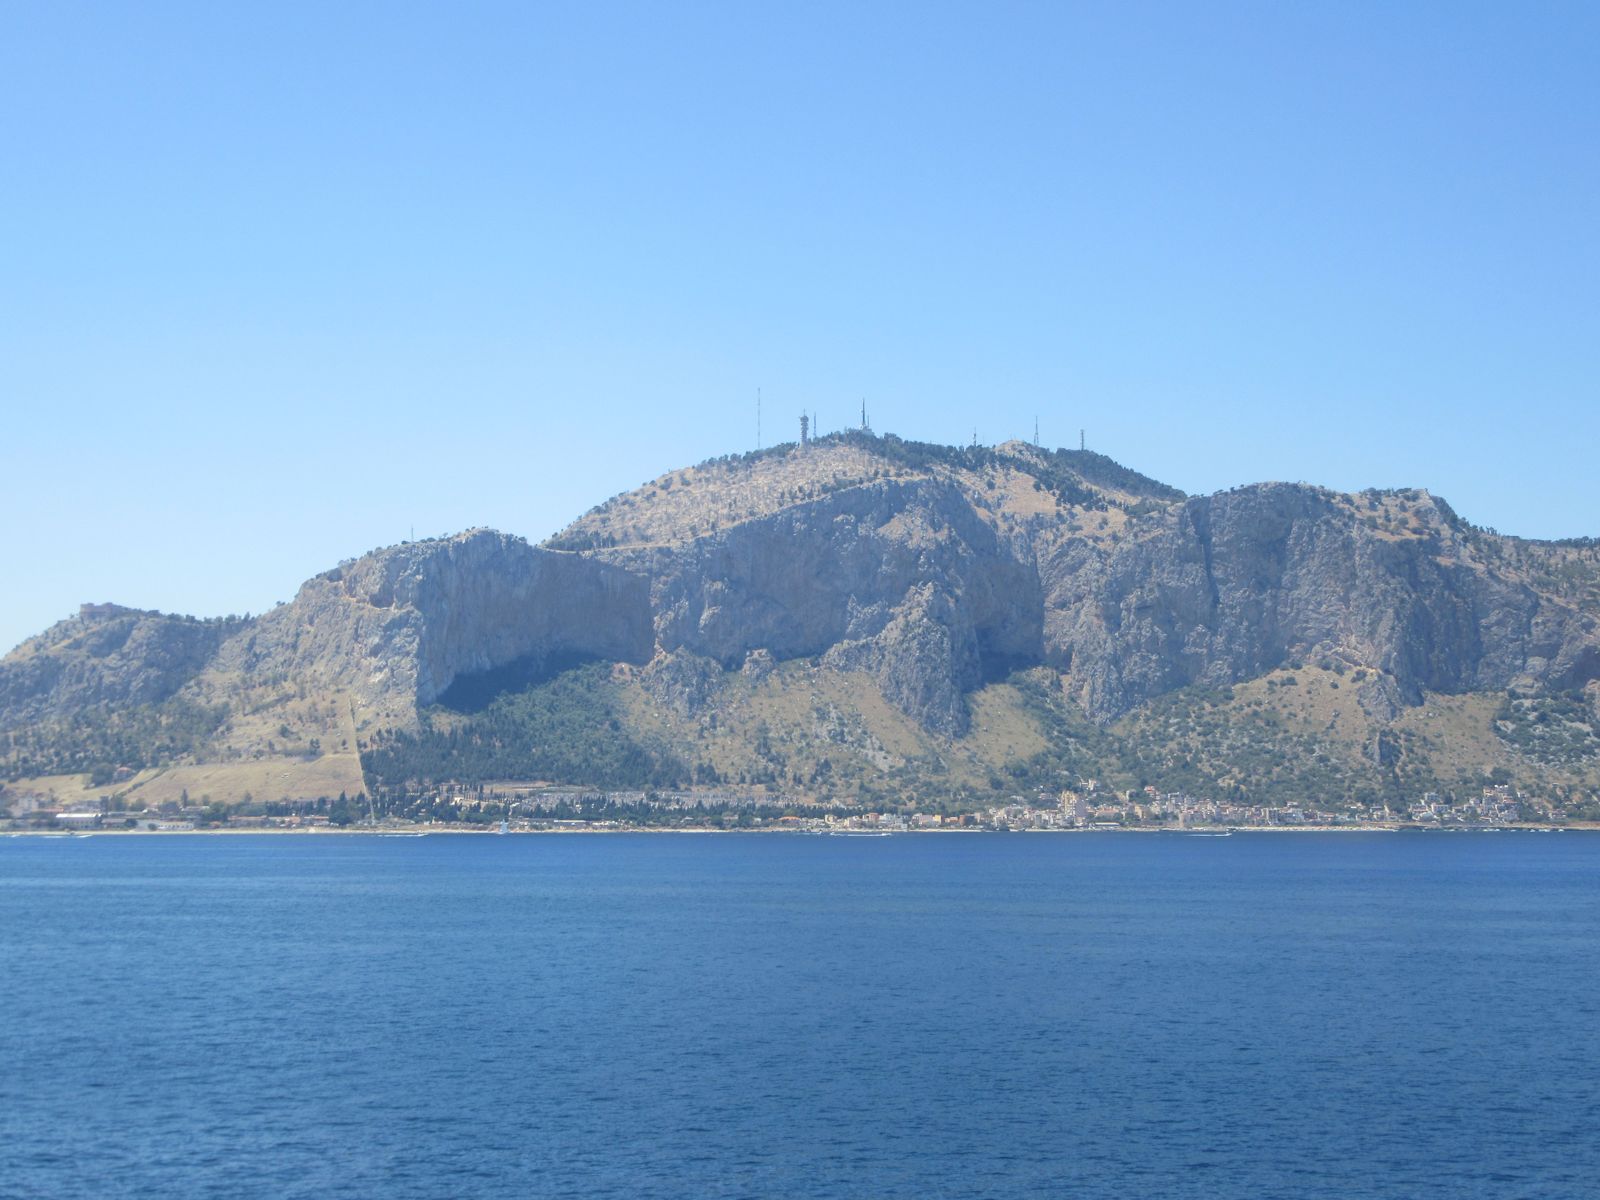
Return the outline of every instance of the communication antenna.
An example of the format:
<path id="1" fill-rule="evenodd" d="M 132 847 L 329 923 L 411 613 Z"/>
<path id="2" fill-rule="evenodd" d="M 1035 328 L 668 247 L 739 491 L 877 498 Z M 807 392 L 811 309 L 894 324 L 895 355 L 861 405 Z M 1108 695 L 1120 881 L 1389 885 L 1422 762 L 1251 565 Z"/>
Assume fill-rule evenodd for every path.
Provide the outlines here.
<path id="1" fill-rule="evenodd" d="M 1085 430 L 1080 429 L 1080 452 L 1086 450 L 1086 437 Z"/>
<path id="2" fill-rule="evenodd" d="M 974 427 L 972 435 L 972 441 L 971 445 L 973 449 L 976 449 L 978 445 L 978 436 L 976 427 Z"/>
<path id="3" fill-rule="evenodd" d="M 800 443 L 802 447 L 806 446 L 809 441 L 810 418 L 803 411 L 800 417 Z"/>
<path id="4" fill-rule="evenodd" d="M 867 412 L 864 397 L 861 403 L 861 428 L 863 432 L 870 432 L 870 426 L 868 420 Z"/>
<path id="5" fill-rule="evenodd" d="M 1034 430 L 1033 443 L 1037 448 L 1039 445 L 1039 424 L 1037 414 L 1034 419 Z"/>

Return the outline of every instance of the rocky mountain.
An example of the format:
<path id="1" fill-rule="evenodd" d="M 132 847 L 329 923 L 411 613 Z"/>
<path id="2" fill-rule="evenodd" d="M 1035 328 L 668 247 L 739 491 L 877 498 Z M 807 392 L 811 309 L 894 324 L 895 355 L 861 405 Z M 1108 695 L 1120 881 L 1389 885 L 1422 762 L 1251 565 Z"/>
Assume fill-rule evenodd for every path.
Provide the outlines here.
<path id="1" fill-rule="evenodd" d="M 68 716 L 95 706 L 158 704 L 171 698 L 213 660 L 224 643 L 249 623 L 238 619 L 206 620 L 132 609 L 112 604 L 85 603 L 76 614 L 21 644 L 0 662 L 0 729 L 8 730 Z"/>
<path id="2" fill-rule="evenodd" d="M 201 621 L 94 604 L 0 659 L 0 720 L 12 778 L 116 760 L 158 789 L 207 763 L 284 766 L 260 786 L 292 786 L 314 760 L 336 757 L 353 788 L 378 755 L 444 735 L 473 742 L 473 714 L 589 662 L 611 673 L 576 675 L 607 695 L 604 726 L 633 746 L 659 745 L 651 770 L 836 789 L 905 771 L 924 783 L 962 760 L 985 779 L 1021 755 L 1107 744 L 1162 698 L 1213 693 L 1288 672 L 1318 670 L 1359 702 L 1359 721 L 1381 731 L 1439 696 L 1586 693 L 1592 706 L 1600 678 L 1600 555 L 1592 542 L 1536 543 L 1477 530 L 1424 490 L 1343 494 L 1305 485 L 1261 484 L 1193 498 L 1086 451 L 1048 451 L 1023 443 L 955 449 L 853 433 L 687 467 L 601 505 L 541 546 L 487 530 L 376 551 L 309 580 L 291 603 L 251 620 Z M 1013 741 L 992 747 L 996 713 L 1034 697 Z M 152 732 L 177 725 L 193 734 L 151 749 Z M 841 782 L 836 761 L 853 763 L 853 782 Z"/>
<path id="3" fill-rule="evenodd" d="M 1350 497 L 1307 486 L 1268 484 L 1186 501 L 1137 522 L 1126 537 L 1104 550 L 1076 541 L 1061 542 L 1040 566 L 1047 624 L 1046 661 L 1068 675 L 1072 691 L 1091 715 L 1111 719 L 1149 699 L 1191 684 L 1221 686 L 1251 679 L 1293 660 L 1334 660 L 1377 668 L 1406 704 L 1419 704 L 1425 691 L 1452 693 L 1522 687 L 1575 688 L 1600 677 L 1600 622 L 1593 601 L 1594 555 L 1476 534 L 1425 491 Z M 1559 575 L 1562 566 L 1580 568 L 1571 579 Z"/>
<path id="4" fill-rule="evenodd" d="M 418 707 L 433 704 L 461 678 L 520 666 L 536 674 L 548 663 L 576 658 L 646 663 L 652 654 L 646 580 L 586 556 L 536 548 L 516 537 L 478 529 L 451 538 L 398 546 L 343 564 L 304 583 L 293 602 L 269 612 L 221 644 L 191 686 L 196 693 L 226 698 L 231 690 L 262 678 L 285 677 L 315 692 L 343 696 L 368 720 L 403 725 L 414 721 Z"/>

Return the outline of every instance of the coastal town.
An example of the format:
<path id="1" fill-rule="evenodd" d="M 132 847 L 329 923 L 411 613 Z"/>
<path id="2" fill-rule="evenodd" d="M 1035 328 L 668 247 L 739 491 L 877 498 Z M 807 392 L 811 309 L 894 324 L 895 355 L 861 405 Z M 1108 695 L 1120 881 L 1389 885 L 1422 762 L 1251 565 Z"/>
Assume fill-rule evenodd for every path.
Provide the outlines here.
<path id="1" fill-rule="evenodd" d="M 1588 809 L 1574 812 L 1551 800 L 1529 796 L 1506 784 L 1489 785 L 1466 798 L 1428 791 L 1400 809 L 1383 803 L 1332 810 L 1309 804 L 1243 804 L 1150 787 L 1118 793 L 1088 780 L 1078 789 L 1004 797 L 1004 801 L 958 809 L 947 805 L 921 807 L 913 801 L 873 810 L 743 790 L 603 791 L 536 785 L 509 785 L 467 790 L 448 785 L 432 791 L 420 805 L 414 796 L 341 796 L 224 806 L 208 802 L 165 805 L 156 810 L 121 809 L 116 803 L 56 805 L 22 796 L 0 811 L 0 828 L 12 833 L 113 832 L 178 833 L 203 831 L 452 832 L 504 833 L 729 830 L 820 833 L 899 833 L 945 831 L 1205 831 L 1292 829 L 1481 829 L 1546 828 L 1594 824 Z"/>

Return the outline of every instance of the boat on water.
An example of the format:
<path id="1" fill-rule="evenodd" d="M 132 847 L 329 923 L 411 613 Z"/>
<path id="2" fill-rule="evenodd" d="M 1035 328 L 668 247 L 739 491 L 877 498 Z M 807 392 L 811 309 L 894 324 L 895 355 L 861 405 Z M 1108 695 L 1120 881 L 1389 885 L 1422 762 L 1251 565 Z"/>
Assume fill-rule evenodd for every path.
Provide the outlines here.
<path id="1" fill-rule="evenodd" d="M 1187 835 L 1197 837 L 1227 837 L 1232 836 L 1234 830 L 1213 831 L 1192 831 Z"/>
<path id="2" fill-rule="evenodd" d="M 414 832 L 387 832 L 379 833 L 378 836 L 386 838 L 419 838 L 427 836 L 426 832 L 422 831 L 416 831 Z"/>
<path id="3" fill-rule="evenodd" d="M 509 821 L 503 818 L 499 825 L 497 832 L 498 835 L 507 835 L 509 832 Z"/>
<path id="4" fill-rule="evenodd" d="M 857 838 L 885 838 L 891 836 L 890 831 L 834 831 L 829 836 Z"/>

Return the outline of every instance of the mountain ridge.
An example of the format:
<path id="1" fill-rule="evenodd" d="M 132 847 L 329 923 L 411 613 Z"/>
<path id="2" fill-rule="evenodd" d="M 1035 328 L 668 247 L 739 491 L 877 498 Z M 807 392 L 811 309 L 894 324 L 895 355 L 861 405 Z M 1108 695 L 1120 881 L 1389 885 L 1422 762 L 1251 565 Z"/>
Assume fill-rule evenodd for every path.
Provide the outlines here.
<path id="1" fill-rule="evenodd" d="M 862 711 L 861 762 L 894 758 L 870 743 L 917 742 L 916 762 L 984 737 L 980 698 L 1034 671 L 1092 728 L 1106 731 L 1165 696 L 1230 688 L 1308 663 L 1363 673 L 1361 710 L 1380 731 L 1434 695 L 1595 692 L 1600 673 L 1600 554 L 1591 538 L 1537 543 L 1476 528 L 1421 488 L 1342 493 L 1308 484 L 1260 483 L 1193 497 L 1095 454 L 1009 442 L 996 447 L 943 447 L 854 432 L 684 467 L 600 504 L 539 545 L 486 529 L 374 550 L 307 580 L 293 601 L 254 618 L 218 622 L 92 605 L 0 659 L 0 725 L 12 779 L 113 754 L 121 767 L 175 779 L 209 761 L 238 764 L 284 759 L 283 782 L 315 758 L 338 757 L 350 788 L 376 783 L 357 758 L 393 736 L 426 739 L 439 722 L 466 730 L 449 697 L 477 690 L 485 701 L 591 661 L 613 671 L 617 731 L 669 740 L 691 726 L 721 747 L 708 721 L 729 688 L 761 696 L 803 685 Z M 80 728 L 159 723 L 164 706 L 178 706 L 186 730 L 204 713 L 226 714 L 164 757 Z M 745 742 L 719 750 L 725 765 L 667 755 L 687 773 L 765 775 L 753 725 Z M 1034 712 L 1044 743 L 1093 739 Z"/>

